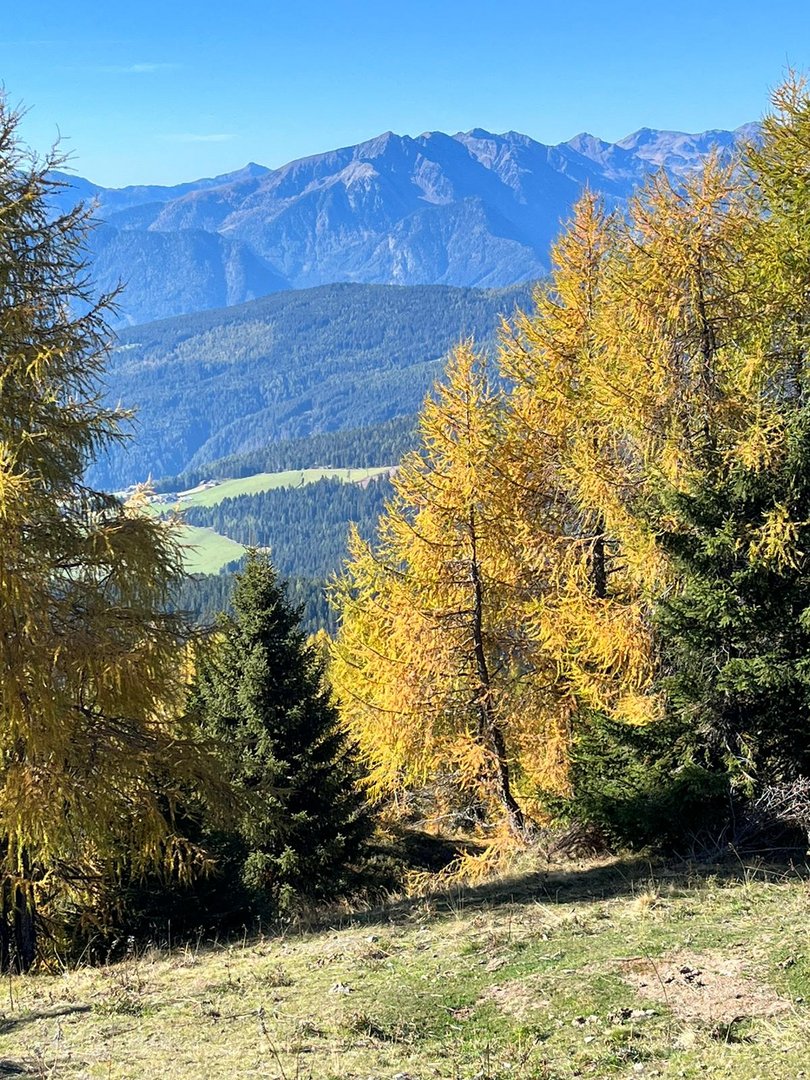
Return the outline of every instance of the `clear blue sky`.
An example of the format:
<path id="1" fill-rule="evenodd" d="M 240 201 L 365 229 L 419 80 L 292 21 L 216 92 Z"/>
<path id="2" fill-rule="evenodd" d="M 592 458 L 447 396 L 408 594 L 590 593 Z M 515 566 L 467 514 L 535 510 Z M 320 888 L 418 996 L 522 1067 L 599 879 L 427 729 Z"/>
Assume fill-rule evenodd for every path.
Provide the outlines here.
<path id="1" fill-rule="evenodd" d="M 642 126 L 697 131 L 712 127 L 733 127 L 760 116 L 787 65 L 810 68 L 810 0 L 629 0 L 557 0 L 310 0 L 296 3 L 252 0 L 136 0 L 133 4 L 110 0 L 32 0 L 16 27 L 6 18 L 0 49 L 0 75 L 10 99 L 30 107 L 22 129 L 29 143 L 43 150 L 60 131 L 77 172 L 105 185 L 148 182 L 171 183 L 236 169 L 251 159 L 274 167 L 296 157 L 363 140 L 388 129 L 413 136 L 425 130 L 516 129 L 545 142 L 559 142 L 584 129 L 612 141 Z"/>

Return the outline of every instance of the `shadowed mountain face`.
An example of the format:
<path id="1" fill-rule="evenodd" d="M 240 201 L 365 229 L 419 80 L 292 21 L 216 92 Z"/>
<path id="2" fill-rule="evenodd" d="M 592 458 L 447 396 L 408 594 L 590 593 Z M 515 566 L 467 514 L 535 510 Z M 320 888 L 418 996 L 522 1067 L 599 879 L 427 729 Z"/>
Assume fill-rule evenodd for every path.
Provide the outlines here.
<path id="1" fill-rule="evenodd" d="M 64 206 L 80 198 L 96 200 L 98 218 L 106 223 L 93 240 L 96 281 L 105 291 L 121 280 L 128 286 L 120 301 L 122 322 L 133 323 L 240 302 L 283 289 L 302 288 L 339 281 L 406 285 L 429 284 L 496 287 L 534 279 L 548 271 L 550 246 L 584 186 L 602 192 L 610 205 L 619 205 L 658 167 L 680 180 L 696 170 L 712 149 L 728 158 L 741 143 L 756 138 L 756 124 L 733 131 L 712 131 L 697 135 L 643 129 L 613 145 L 585 133 L 557 146 L 546 146 L 514 131 L 497 135 L 478 129 L 452 136 L 433 131 L 414 138 L 387 133 L 364 143 L 299 160 L 272 171 L 252 163 L 235 173 L 171 187 L 149 186 L 105 189 L 71 176 L 59 200 Z"/>

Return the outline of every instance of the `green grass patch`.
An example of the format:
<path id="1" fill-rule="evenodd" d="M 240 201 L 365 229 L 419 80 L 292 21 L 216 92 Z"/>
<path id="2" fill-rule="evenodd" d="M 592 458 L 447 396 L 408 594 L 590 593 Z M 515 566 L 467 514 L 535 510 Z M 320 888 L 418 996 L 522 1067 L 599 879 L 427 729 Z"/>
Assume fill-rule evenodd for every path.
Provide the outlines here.
<path id="1" fill-rule="evenodd" d="M 450 902 L 437 897 L 391 904 L 380 912 L 345 914 L 322 930 L 227 944 L 211 942 L 170 950 L 156 947 L 111 967 L 9 979 L 0 1030 L 0 1061 L 30 1068 L 30 1075 L 115 1080 L 171 1075 L 178 1080 L 261 1077 L 330 1080 L 390 1080 L 400 1073 L 412 1080 L 570 1080 L 576 1077 L 727 1077 L 778 1080 L 809 1075 L 806 1050 L 810 1028 L 810 940 L 806 881 L 799 873 L 720 869 L 715 876 L 627 861 L 610 866 L 569 866 L 454 894 Z"/>
<path id="2" fill-rule="evenodd" d="M 181 525 L 180 541 L 184 549 L 184 562 L 187 573 L 196 574 L 216 574 L 225 565 L 242 557 L 247 549 L 242 545 L 210 529 L 186 525 Z"/>
<path id="3" fill-rule="evenodd" d="M 375 467 L 373 468 L 317 468 L 261 473 L 242 478 L 226 480 L 188 495 L 183 495 L 176 505 L 180 508 L 192 506 L 213 507 L 225 499 L 250 494 L 255 494 L 281 487 L 301 487 L 326 478 L 340 480 L 347 483 L 358 483 L 391 471 L 389 467 Z"/>

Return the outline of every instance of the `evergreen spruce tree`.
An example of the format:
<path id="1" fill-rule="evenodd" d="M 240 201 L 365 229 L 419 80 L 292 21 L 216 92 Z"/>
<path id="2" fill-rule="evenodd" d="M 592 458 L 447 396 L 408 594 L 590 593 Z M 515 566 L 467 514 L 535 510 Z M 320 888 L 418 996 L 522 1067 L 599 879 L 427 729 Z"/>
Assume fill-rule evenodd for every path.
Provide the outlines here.
<path id="1" fill-rule="evenodd" d="M 656 618 L 661 642 L 664 688 L 669 715 L 691 742 L 682 755 L 748 789 L 810 773 L 810 447 L 810 408 L 801 406 L 786 423 L 780 455 L 767 470 L 738 463 L 719 462 L 689 492 L 671 493 L 664 498 L 671 522 L 660 537 L 681 582 L 678 590 L 658 604 Z"/>
<path id="2" fill-rule="evenodd" d="M 296 610 L 292 607 L 268 557 L 253 552 L 237 579 L 232 603 L 234 615 L 223 617 L 220 636 L 209 655 L 201 662 L 195 692 L 206 729 L 226 747 L 232 782 L 249 796 L 249 809 L 241 819 L 236 847 L 231 842 L 225 862 L 238 871 L 253 908 L 276 913 L 291 909 L 297 896 L 322 897 L 339 892 L 347 883 L 347 873 L 370 829 L 369 815 L 358 785 L 359 778 L 353 750 L 343 730 L 325 682 L 323 661 L 317 649 L 306 644 Z"/>
<path id="3" fill-rule="evenodd" d="M 653 606 L 652 621 L 658 646 L 659 671 L 654 687 L 663 706 L 660 718 L 653 724 L 627 725 L 594 710 L 583 718 L 572 752 L 572 785 L 576 795 L 565 808 L 576 817 L 595 824 L 620 844 L 680 847 L 685 837 L 718 830 L 736 800 L 757 795 L 765 787 L 810 774 L 810 411 L 806 405 L 786 416 L 779 452 L 767 469 L 714 454 L 687 490 L 659 483 L 649 521 L 658 528 L 656 539 L 671 562 L 673 586 Z"/>

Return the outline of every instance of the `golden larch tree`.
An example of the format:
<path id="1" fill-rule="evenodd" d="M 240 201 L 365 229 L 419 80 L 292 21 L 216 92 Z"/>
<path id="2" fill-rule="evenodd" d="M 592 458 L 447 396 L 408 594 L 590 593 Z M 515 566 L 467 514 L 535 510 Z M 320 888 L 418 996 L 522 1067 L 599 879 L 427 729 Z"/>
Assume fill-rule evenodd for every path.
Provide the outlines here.
<path id="1" fill-rule="evenodd" d="M 87 487 L 83 475 L 88 464 L 119 431 L 124 414 L 104 407 L 97 393 L 109 339 L 105 322 L 108 300 L 95 301 L 86 279 L 83 251 L 90 218 L 81 207 L 62 215 L 53 209 L 55 156 L 37 162 L 17 139 L 18 116 L 0 102 L 0 665 L 0 967 L 26 970 L 35 959 L 37 916 L 46 900 L 53 910 L 67 894 L 85 904 L 121 864 L 135 870 L 160 862 L 188 868 L 195 854 L 175 831 L 171 807 L 185 783 L 212 782 L 206 756 L 183 717 L 186 629 L 179 617 L 165 613 L 171 590 L 183 572 L 176 534 L 136 506 Z"/>
<path id="2" fill-rule="evenodd" d="M 420 420 L 421 448 L 405 458 L 394 479 L 395 494 L 381 520 L 377 540 L 371 545 L 353 536 L 347 571 L 335 590 L 341 624 L 331 672 L 349 724 L 370 766 L 372 781 L 379 791 L 430 780 L 443 771 L 484 805 L 496 806 L 516 834 L 524 833 L 527 821 L 516 793 L 525 773 L 521 748 L 534 740 L 520 725 L 539 726 L 548 672 L 539 672 L 521 605 L 531 590 L 505 508 L 503 476 L 500 470 L 503 410 L 500 392 L 491 385 L 484 360 L 467 341 L 452 352 L 444 380 L 425 403 Z"/>

